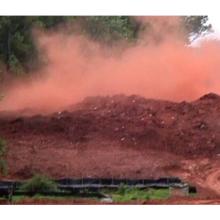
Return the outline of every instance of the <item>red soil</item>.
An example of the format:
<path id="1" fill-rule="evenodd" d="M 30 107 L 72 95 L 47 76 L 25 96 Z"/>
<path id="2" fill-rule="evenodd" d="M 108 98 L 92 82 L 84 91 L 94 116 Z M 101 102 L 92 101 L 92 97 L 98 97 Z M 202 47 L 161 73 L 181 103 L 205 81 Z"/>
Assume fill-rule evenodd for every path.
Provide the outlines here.
<path id="1" fill-rule="evenodd" d="M 137 201 L 123 202 L 115 202 L 113 203 L 103 202 L 99 200 L 93 199 L 84 198 L 78 199 L 61 199 L 57 200 L 53 199 L 46 199 L 28 198 L 15 202 L 10 203 L 6 200 L 2 201 L 0 201 L 0 204 L 34 204 L 43 205 L 45 204 L 50 205 L 48 204 L 55 205 L 57 204 L 62 205 L 69 205 L 73 204 L 82 205 L 117 205 L 130 204 L 145 205 L 170 204 L 183 204 L 187 205 L 210 204 L 220 204 L 220 199 L 215 199 L 197 198 L 179 197 L 175 197 L 175 198 L 156 200 Z"/>
<path id="2" fill-rule="evenodd" d="M 0 112 L 0 131 L 1 137 L 7 140 L 8 145 L 7 160 L 9 168 L 7 179 L 24 179 L 30 177 L 35 173 L 43 173 L 55 178 L 66 177 L 119 177 L 142 178 L 168 176 L 177 176 L 197 186 L 201 195 L 216 198 L 220 192 L 219 172 L 220 164 L 219 160 L 220 150 L 220 96 L 213 94 L 208 94 L 193 102 L 185 102 L 177 103 L 159 100 L 151 100 L 136 96 L 125 96 L 121 95 L 110 97 L 91 97 L 78 104 L 71 107 L 66 111 L 44 116 L 23 116 L 28 114 L 29 110 L 13 113 Z"/>

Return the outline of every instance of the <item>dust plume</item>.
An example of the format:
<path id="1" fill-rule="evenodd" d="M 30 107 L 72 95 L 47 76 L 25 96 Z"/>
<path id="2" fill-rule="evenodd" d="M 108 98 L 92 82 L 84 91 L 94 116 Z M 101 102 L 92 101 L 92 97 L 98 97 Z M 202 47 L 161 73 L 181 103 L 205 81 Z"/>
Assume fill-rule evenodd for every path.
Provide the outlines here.
<path id="1" fill-rule="evenodd" d="M 130 46 L 124 50 L 120 51 L 104 48 L 99 44 L 80 36 L 63 34 L 59 31 L 55 33 L 42 33 L 38 35 L 38 45 L 46 51 L 48 62 L 31 80 L 18 82 L 7 88 L 4 92 L 4 98 L 0 104 L 0 110 L 7 111 L 14 111 L 22 109 L 30 109 L 36 113 L 47 113 L 64 110 L 68 106 L 80 101 L 87 96 L 123 94 L 137 94 L 149 98 L 172 100 L 174 101 L 191 100 L 195 99 L 204 94 L 210 92 L 220 93 L 220 43 L 216 41 L 205 42 L 198 47 L 190 47 L 186 45 L 181 36 L 179 31 L 175 33 L 176 27 L 171 30 L 163 34 L 163 40 L 159 44 L 145 39 L 145 35 L 135 44 Z M 155 22 L 155 31 L 161 32 L 164 25 L 160 20 Z M 177 24 L 170 19 L 169 24 L 176 25 Z M 147 35 L 154 39 L 153 35 Z"/>

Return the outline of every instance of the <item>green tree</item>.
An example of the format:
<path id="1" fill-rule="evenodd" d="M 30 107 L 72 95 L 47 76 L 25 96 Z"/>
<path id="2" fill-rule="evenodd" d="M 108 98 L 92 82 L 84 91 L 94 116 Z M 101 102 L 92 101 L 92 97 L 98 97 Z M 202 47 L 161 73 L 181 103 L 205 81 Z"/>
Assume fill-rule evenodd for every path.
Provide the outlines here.
<path id="1" fill-rule="evenodd" d="M 212 31 L 212 25 L 208 23 L 208 16 L 183 16 L 182 18 L 184 28 L 185 26 L 186 33 L 188 37 L 188 38 L 192 36 L 192 40 L 196 39 L 196 38 L 205 33 Z"/>
<path id="2" fill-rule="evenodd" d="M 102 43 L 106 43 L 111 45 L 116 42 L 120 40 L 126 40 L 130 41 L 134 40 L 137 36 L 138 29 L 139 25 L 132 17 L 124 16 L 88 16 L 84 17 L 76 17 L 75 22 L 79 22 L 80 31 L 88 36 L 92 39 L 96 41 L 98 41 Z"/>
<path id="3" fill-rule="evenodd" d="M 32 29 L 37 26 L 45 28 L 49 28 L 53 27 L 59 23 L 65 21 L 65 16 L 58 17 L 54 16 L 51 17 L 47 16 L 1 16 L 0 19 L 0 60 L 6 65 L 6 69 L 12 72 L 17 73 L 22 73 L 34 68 L 37 63 L 38 59 L 38 52 L 32 34 Z"/>
<path id="4" fill-rule="evenodd" d="M 84 17 L 76 17 L 74 21 L 79 24 L 78 26 L 83 34 L 85 34 L 94 40 L 111 45 L 120 40 L 132 41 L 138 38 L 140 31 L 143 30 L 148 34 L 152 35 L 152 28 L 151 17 L 148 23 L 148 17 L 145 17 L 145 22 L 142 22 L 137 19 L 134 19 L 134 17 L 124 16 L 86 16 Z M 178 30 L 176 30 L 177 26 L 167 23 L 166 22 L 167 17 L 165 16 L 161 18 L 164 20 L 164 26 L 161 28 L 168 29 L 167 32 L 180 32 L 185 35 L 185 40 L 188 42 L 193 35 L 194 39 L 204 33 L 211 31 L 211 24 L 207 24 L 208 16 L 182 16 L 179 25 Z M 156 33 L 153 33 L 155 40 L 162 40 L 164 31 Z"/>
<path id="5" fill-rule="evenodd" d="M 40 27 L 47 29 L 53 28 L 62 23 L 63 24 L 69 21 L 75 17 L 72 16 L 36 16 L 38 17 L 34 17 L 34 20 L 33 24 Z"/>
<path id="6" fill-rule="evenodd" d="M 24 69 L 28 67 L 28 63 L 32 58 L 36 56 L 36 49 L 34 45 L 33 40 L 31 33 L 32 23 L 32 17 L 28 17 L 20 16 L 21 17 L 13 16 L 2 16 L 0 19 L 0 59 L 5 63 L 7 70 L 14 72 L 20 72 L 24 71 Z"/>
<path id="7" fill-rule="evenodd" d="M 87 35 L 91 39 L 105 44 L 111 46 L 120 41 L 125 40 L 131 42 L 138 38 L 141 29 L 143 31 L 143 24 L 132 17 L 126 16 L 51 16 L 0 16 L 0 66 L 5 65 L 7 70 L 14 73 L 20 73 L 27 72 L 38 66 L 40 60 L 38 56 L 39 54 L 32 35 L 32 31 L 34 27 L 39 27 L 47 29 L 51 29 L 60 24 L 66 24 L 73 27 L 73 34 L 77 32 Z M 211 30 L 211 25 L 207 24 L 208 16 L 182 16 L 182 26 L 185 32 L 187 40 L 190 37 L 195 38 L 202 34 Z"/>

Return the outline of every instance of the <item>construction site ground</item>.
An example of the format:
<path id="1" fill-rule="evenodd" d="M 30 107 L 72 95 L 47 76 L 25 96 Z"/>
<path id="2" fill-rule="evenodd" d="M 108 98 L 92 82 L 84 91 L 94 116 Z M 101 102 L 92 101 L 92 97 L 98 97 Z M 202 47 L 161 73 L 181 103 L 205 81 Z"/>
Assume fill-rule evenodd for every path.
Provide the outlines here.
<path id="1" fill-rule="evenodd" d="M 20 180 L 27 179 L 38 173 L 46 175 L 52 178 L 77 178 L 86 177 L 115 178 L 156 178 L 168 176 L 178 177 L 187 182 L 197 187 L 197 196 L 193 198 L 185 198 L 179 197 L 156 201 L 137 201 L 138 204 L 220 204 L 220 96 L 210 93 L 192 102 L 181 102 L 177 103 L 168 101 L 147 99 L 134 95 L 130 96 L 120 95 L 101 97 L 89 97 L 77 104 L 69 107 L 64 111 L 48 115 L 35 115 L 31 109 L 27 109 L 16 112 L 0 112 L 0 135 L 7 143 L 7 153 L 6 157 L 8 168 L 8 176 L 0 176 L 1 180 Z M 94 204 L 93 200 L 82 200 L 73 201 L 58 201 L 64 204 Z M 54 201 L 34 201 L 38 203 L 57 203 Z M 31 199 L 23 203 L 32 203 Z"/>

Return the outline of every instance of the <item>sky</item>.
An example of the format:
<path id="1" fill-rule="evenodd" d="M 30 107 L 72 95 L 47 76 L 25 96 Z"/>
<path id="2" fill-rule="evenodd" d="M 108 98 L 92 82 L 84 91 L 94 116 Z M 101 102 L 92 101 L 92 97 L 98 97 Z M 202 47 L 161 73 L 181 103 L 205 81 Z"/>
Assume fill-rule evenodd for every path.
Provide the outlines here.
<path id="1" fill-rule="evenodd" d="M 218 40 L 220 40 L 220 15 L 216 15 L 217 14 L 213 15 L 208 15 L 209 20 L 208 21 L 212 26 L 213 32 L 204 36 L 200 37 L 191 43 L 192 46 L 199 46 L 202 41 L 207 40 L 213 39 Z"/>
<path id="2" fill-rule="evenodd" d="M 215 30 L 216 33 L 220 35 L 220 15 L 208 15 L 209 19 L 209 21 L 212 25 L 214 30 Z"/>

